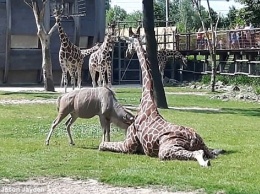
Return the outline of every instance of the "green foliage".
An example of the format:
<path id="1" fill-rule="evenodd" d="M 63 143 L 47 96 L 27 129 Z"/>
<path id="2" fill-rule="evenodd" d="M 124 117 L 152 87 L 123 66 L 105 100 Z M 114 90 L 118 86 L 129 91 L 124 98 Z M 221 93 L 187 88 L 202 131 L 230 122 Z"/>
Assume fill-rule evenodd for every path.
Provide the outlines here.
<path id="1" fill-rule="evenodd" d="M 225 75 L 217 75 L 216 77 L 216 81 L 220 81 L 227 85 L 245 85 L 252 86 L 257 94 L 259 94 L 260 92 L 260 78 L 249 77 L 245 75 L 237 75 L 233 76 Z M 203 75 L 201 81 L 204 84 L 210 84 L 210 80 L 211 76 L 209 75 Z"/>
<path id="2" fill-rule="evenodd" d="M 164 118 L 177 124 L 193 127 L 203 138 L 210 147 L 226 149 L 227 153 L 211 161 L 212 165 L 210 168 L 202 168 L 194 161 L 168 161 L 162 162 L 157 158 L 140 155 L 122 154 L 98 151 L 101 135 L 100 124 L 97 117 L 90 119 L 79 119 L 73 124 L 72 131 L 76 145 L 72 147 L 68 145 L 67 136 L 63 121 L 56 129 L 48 147 L 43 144 L 51 124 L 57 113 L 55 104 L 42 104 L 0 105 L 1 134 L 0 139 L 0 179 L 6 178 L 16 180 L 23 180 L 36 177 L 72 177 L 76 179 L 82 179 L 95 178 L 103 182 L 123 186 L 160 186 L 169 188 L 171 191 L 205 189 L 205 193 L 231 193 L 242 194 L 247 193 L 254 194 L 259 193 L 259 166 L 257 162 L 260 154 L 259 145 L 259 128 L 260 104 L 230 101 L 225 103 L 219 100 L 212 100 L 207 96 L 197 96 L 189 94 L 185 95 L 168 94 L 167 97 L 169 106 L 182 107 L 192 107 L 217 108 L 221 111 L 186 109 L 188 110 L 159 110 Z M 133 88 L 120 89 L 116 88 L 116 94 L 122 103 L 138 105 L 141 94 L 141 88 Z M 0 99 L 4 98 L 17 99 L 17 95 L 23 98 L 52 98 L 49 94 L 40 93 L 36 94 L 1 92 Z M 124 139 L 124 133 L 112 125 L 111 138 L 114 142 Z M 183 92 L 184 88 L 166 88 L 166 91 Z"/>
<path id="3" fill-rule="evenodd" d="M 201 81 L 203 84 L 210 84 L 211 78 L 211 76 L 209 75 L 203 75 Z"/>
<path id="4" fill-rule="evenodd" d="M 107 23 L 111 23 L 113 21 L 123 21 L 125 20 L 127 16 L 127 12 L 119 6 L 114 6 L 114 7 L 109 9 L 106 13 L 106 21 Z"/>
<path id="5" fill-rule="evenodd" d="M 169 2 L 169 20 L 171 25 L 176 25 L 179 32 L 197 31 L 201 27 L 201 23 L 197 13 L 195 9 L 190 2 L 190 0 L 185 0 L 181 1 L 177 0 L 174 0 Z M 132 13 L 127 14 L 125 10 L 118 6 L 112 8 L 111 7 L 107 10 L 106 15 L 106 20 L 108 24 L 112 21 L 126 21 L 133 22 L 133 27 L 135 27 L 139 24 L 136 22 L 142 19 L 142 11 L 136 11 Z M 157 27 L 161 27 L 165 26 L 165 22 L 166 18 L 165 13 L 165 1 L 159 1 L 154 1 L 154 16 L 155 20 L 160 21 L 155 24 Z M 208 11 L 203 7 L 201 7 L 202 11 L 202 15 L 205 20 L 206 27 L 209 28 L 210 24 L 208 17 Z M 218 27 L 223 28 L 227 26 L 229 21 L 226 17 L 222 16 L 220 18 Z M 216 22 L 217 17 L 217 13 L 212 9 L 211 10 L 214 22 Z"/>
<path id="6" fill-rule="evenodd" d="M 133 28 L 134 26 L 135 28 L 139 25 L 137 21 L 141 21 L 142 19 L 142 12 L 140 11 L 135 11 L 129 14 L 127 14 L 125 21 L 131 22 Z"/>
<path id="7" fill-rule="evenodd" d="M 236 0 L 239 2 L 245 5 L 244 9 L 243 7 L 244 17 L 244 21 L 249 23 L 250 21 L 254 26 L 258 26 L 259 25 L 260 17 L 260 5 L 259 7 L 260 0 Z"/>
<path id="8" fill-rule="evenodd" d="M 243 9 L 245 8 L 237 9 L 233 6 L 232 6 L 229 11 L 227 15 L 228 20 L 230 27 L 234 29 L 236 26 L 237 25 L 242 26 L 246 24 L 245 17 L 245 9 Z"/>

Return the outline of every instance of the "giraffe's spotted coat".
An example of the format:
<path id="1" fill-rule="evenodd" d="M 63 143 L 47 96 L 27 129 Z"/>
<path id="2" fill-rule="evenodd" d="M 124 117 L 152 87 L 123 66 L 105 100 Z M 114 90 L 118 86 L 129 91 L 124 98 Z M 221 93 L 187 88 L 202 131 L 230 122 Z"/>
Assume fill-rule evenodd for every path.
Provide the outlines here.
<path id="1" fill-rule="evenodd" d="M 220 153 L 208 148 L 198 133 L 197 134 L 193 128 L 178 125 L 167 122 L 159 113 L 153 95 L 153 82 L 151 74 L 150 65 L 145 55 L 145 53 L 138 38 L 133 38 L 133 44 L 139 60 L 142 72 L 143 87 L 141 100 L 134 123 L 127 129 L 127 136 L 125 140 L 121 142 L 107 142 L 101 143 L 99 149 L 105 151 L 110 151 L 128 153 L 135 153 L 140 152 L 153 157 L 158 157 L 162 160 L 174 159 L 183 160 L 197 160 L 201 166 L 209 166 L 210 164 L 209 160 L 205 160 L 204 157 L 208 159 L 213 158 Z"/>
<path id="2" fill-rule="evenodd" d="M 98 85 L 100 86 L 101 84 L 101 80 L 103 80 L 103 86 L 106 86 L 105 75 L 105 73 L 107 73 L 108 87 L 111 87 L 111 78 L 112 70 L 111 66 L 112 62 L 111 52 L 113 48 L 113 46 L 115 39 L 111 34 L 107 34 L 105 37 L 104 41 L 98 50 L 94 52 L 90 55 L 89 62 L 89 69 L 92 80 L 92 83 L 93 87 L 96 87 L 96 72 L 99 72 L 99 81 Z"/>

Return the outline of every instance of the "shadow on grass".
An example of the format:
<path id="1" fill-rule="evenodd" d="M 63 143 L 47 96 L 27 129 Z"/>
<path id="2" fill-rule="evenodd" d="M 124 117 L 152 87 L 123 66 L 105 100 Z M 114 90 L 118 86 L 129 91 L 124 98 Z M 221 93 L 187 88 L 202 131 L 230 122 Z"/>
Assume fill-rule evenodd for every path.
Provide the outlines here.
<path id="1" fill-rule="evenodd" d="M 238 152 L 239 151 L 231 150 L 223 150 L 223 153 L 219 154 L 222 155 L 228 155 L 233 154 Z"/>
<path id="2" fill-rule="evenodd" d="M 220 154 L 216 157 L 218 157 L 222 155 L 228 155 L 233 154 L 239 152 L 234 150 L 215 149 L 217 150 L 221 150 Z M 78 149 L 82 149 L 93 150 L 98 150 L 99 148 L 99 146 L 95 145 L 88 145 L 86 146 L 77 146 Z M 136 155 L 145 155 L 144 153 L 139 151 L 140 152 L 133 153 Z"/>
<path id="3" fill-rule="evenodd" d="M 82 149 L 94 150 L 98 150 L 99 148 L 99 146 L 97 145 L 90 145 L 84 146 L 86 145 L 82 146 L 76 146 L 77 148 Z"/>
<path id="4" fill-rule="evenodd" d="M 218 110 L 210 109 L 199 109 L 191 108 L 193 109 L 186 108 L 184 109 L 173 109 L 177 111 L 189 112 L 198 113 L 215 114 L 234 114 L 246 116 L 255 116 L 259 117 L 260 115 L 260 108 L 250 108 L 246 109 L 240 108 L 242 109 L 236 108 L 222 108 Z"/>
<path id="5" fill-rule="evenodd" d="M 1 91 L 1 95 L 6 95 L 4 96 L 13 95 L 21 95 L 26 97 L 27 96 L 40 98 L 51 99 L 56 99 L 56 96 L 57 98 L 60 94 L 59 93 L 51 92 L 36 92 L 32 91 L 34 92 L 4 92 L 2 93 Z"/>

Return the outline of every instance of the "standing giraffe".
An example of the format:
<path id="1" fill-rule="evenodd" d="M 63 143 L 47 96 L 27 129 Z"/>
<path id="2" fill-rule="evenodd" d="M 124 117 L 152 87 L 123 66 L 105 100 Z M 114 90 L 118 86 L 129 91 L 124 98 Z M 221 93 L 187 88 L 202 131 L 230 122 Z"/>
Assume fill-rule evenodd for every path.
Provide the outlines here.
<path id="1" fill-rule="evenodd" d="M 164 73 L 164 72 L 166 65 L 167 61 L 172 58 L 181 60 L 184 65 L 186 66 L 187 64 L 187 58 L 183 56 L 180 52 L 176 50 L 165 49 L 161 49 L 157 51 L 157 57 L 159 69 L 161 76 L 162 83 L 163 83 Z M 135 53 L 135 49 L 132 43 L 128 43 L 128 46 L 126 52 L 126 57 L 128 58 L 132 58 L 133 54 Z M 146 51 L 143 52 L 145 52 L 144 54 L 146 55 Z"/>
<path id="2" fill-rule="evenodd" d="M 159 70 L 161 74 L 161 79 L 163 84 L 164 72 L 167 61 L 172 58 L 181 60 L 184 65 L 187 66 L 187 58 L 183 56 L 180 52 L 176 50 L 165 49 L 161 49 L 157 51 L 157 58 L 158 62 Z M 128 58 L 132 58 L 132 57 L 136 51 L 135 50 L 134 46 L 132 43 L 128 43 L 128 44 L 125 57 L 126 56 Z M 133 36 L 132 35 L 140 37 L 140 30 L 141 26 L 139 25 L 135 34 L 130 26 L 129 31 L 129 36 Z M 146 51 L 144 51 L 145 53 L 146 56 Z M 142 39 L 144 38 L 143 36 Z"/>
<path id="3" fill-rule="evenodd" d="M 162 160 L 169 160 L 173 159 L 184 160 L 197 160 L 200 165 L 204 167 L 209 166 L 210 164 L 209 158 L 213 158 L 219 154 L 222 150 L 217 150 L 209 149 L 205 144 L 199 134 L 198 134 L 191 128 L 169 123 L 159 114 L 153 95 L 153 82 L 151 74 L 151 70 L 143 49 L 138 38 L 129 39 L 134 45 L 140 64 L 142 72 L 142 81 L 143 85 L 142 92 L 142 97 L 134 123 L 130 125 L 127 131 L 127 136 L 125 140 L 121 142 L 102 142 L 99 147 L 99 150 L 104 151 L 108 151 L 128 153 L 135 153 L 140 152 L 149 156 L 158 157 Z"/>
<path id="4" fill-rule="evenodd" d="M 180 52 L 176 50 L 165 49 L 161 49 L 157 51 L 157 55 L 159 70 L 161 74 L 162 83 L 165 83 L 163 82 L 164 76 L 164 72 L 166 65 L 167 61 L 170 59 L 176 59 L 181 60 L 184 65 L 187 66 L 187 58 L 183 56 Z"/>
<path id="5" fill-rule="evenodd" d="M 84 57 L 88 56 L 97 50 L 98 50 L 101 45 L 101 43 L 96 43 L 94 46 L 88 49 L 83 49 L 82 48 L 81 53 Z M 63 74 L 62 73 L 62 77 L 60 86 L 62 87 L 62 85 L 64 82 Z"/>
<path id="6" fill-rule="evenodd" d="M 67 91 L 67 84 L 68 80 L 67 77 L 67 73 L 68 71 L 71 77 L 71 83 L 74 91 L 75 85 L 75 78 L 77 74 L 78 89 L 79 88 L 81 88 L 81 72 L 84 61 L 85 54 L 82 53 L 79 47 L 78 47 L 71 42 L 68 37 L 61 25 L 61 17 L 63 9 L 55 9 L 54 12 L 55 17 L 58 28 L 59 36 L 61 44 L 59 52 L 59 60 L 62 72 L 62 78 L 64 81 L 65 94 Z"/>
<path id="7" fill-rule="evenodd" d="M 92 83 L 93 87 L 96 87 L 96 72 L 99 72 L 98 86 L 101 86 L 101 80 L 103 80 L 103 86 L 106 86 L 105 75 L 105 73 L 107 73 L 108 87 L 111 88 L 111 78 L 112 70 L 111 66 L 112 62 L 111 52 L 113 48 L 114 40 L 115 42 L 115 37 L 110 34 L 107 34 L 104 39 L 104 41 L 98 50 L 94 52 L 90 55 L 89 62 L 89 69 L 92 80 Z"/>

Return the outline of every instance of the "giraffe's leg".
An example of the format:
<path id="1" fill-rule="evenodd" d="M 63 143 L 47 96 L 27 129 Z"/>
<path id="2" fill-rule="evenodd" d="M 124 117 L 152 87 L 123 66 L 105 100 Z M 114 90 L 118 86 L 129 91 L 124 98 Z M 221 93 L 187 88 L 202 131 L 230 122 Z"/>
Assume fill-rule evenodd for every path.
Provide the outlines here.
<path id="1" fill-rule="evenodd" d="M 71 135 L 71 131 L 70 128 L 72 124 L 76 121 L 77 117 L 75 114 L 71 113 L 69 118 L 68 119 L 65 124 L 66 126 L 66 128 L 70 142 L 70 145 L 75 145 L 74 141 L 73 140 Z"/>
<path id="2" fill-rule="evenodd" d="M 66 114 L 59 113 L 55 120 L 53 122 L 50 130 L 46 139 L 46 145 L 49 145 L 49 142 L 52 134 L 57 125 L 68 115 Z"/>
<path id="3" fill-rule="evenodd" d="M 111 80 L 112 73 L 111 62 L 109 62 L 111 61 L 107 62 L 106 71 L 107 72 L 108 86 L 110 89 L 112 87 Z"/>
<path id="4" fill-rule="evenodd" d="M 210 161 L 208 160 L 204 160 L 204 151 L 202 150 L 191 151 L 187 150 L 183 147 L 180 145 L 181 146 L 177 146 L 178 144 L 178 142 L 174 140 L 168 140 L 161 144 L 160 144 L 158 157 L 162 160 L 175 160 L 173 159 L 182 160 L 197 160 L 199 164 L 203 167 L 211 166 L 210 165 Z"/>
<path id="5" fill-rule="evenodd" d="M 77 72 L 78 78 L 77 82 L 79 83 L 77 83 L 79 90 L 81 88 L 82 76 L 82 64 L 78 66 Z"/>
<path id="6" fill-rule="evenodd" d="M 72 72 L 71 75 L 71 80 L 72 88 L 74 91 L 75 87 L 75 72 Z"/>
<path id="7" fill-rule="evenodd" d="M 161 79 L 163 86 L 164 84 L 164 72 L 162 70 L 161 75 Z"/>
<path id="8" fill-rule="evenodd" d="M 64 90 L 65 94 L 67 91 L 67 87 L 68 81 L 67 76 L 67 72 L 64 66 L 62 69 L 62 78 L 64 85 Z"/>
<path id="9" fill-rule="evenodd" d="M 162 84 L 164 85 L 164 69 L 163 64 L 159 62 L 158 66 L 159 64 L 159 72 L 160 70 Z"/>
<path id="10" fill-rule="evenodd" d="M 89 70 L 92 81 L 92 85 L 95 89 L 96 85 L 96 80 L 95 82 L 96 76 L 96 72 L 92 66 L 92 64 L 89 64 Z"/>
<path id="11" fill-rule="evenodd" d="M 98 82 L 98 87 L 101 87 L 102 85 L 102 81 L 105 81 L 103 80 L 102 79 L 101 72 L 97 72 L 99 73 Z"/>
<path id="12" fill-rule="evenodd" d="M 60 88 L 62 88 L 64 83 L 64 76 L 62 72 L 61 82 L 60 83 Z"/>
<path id="13" fill-rule="evenodd" d="M 128 129 L 127 134 L 127 136 L 125 140 L 121 142 L 102 142 L 99 147 L 99 150 L 102 151 L 108 151 L 126 153 L 136 153 L 138 148 L 140 148 L 140 144 L 137 137 L 135 128 L 134 128 L 132 124 Z"/>
<path id="14" fill-rule="evenodd" d="M 106 80 L 105 82 L 106 78 L 105 80 L 106 67 L 105 66 L 106 64 L 104 60 L 101 62 L 101 72 L 100 70 L 103 82 L 103 87 L 107 86 L 106 85 Z"/>

